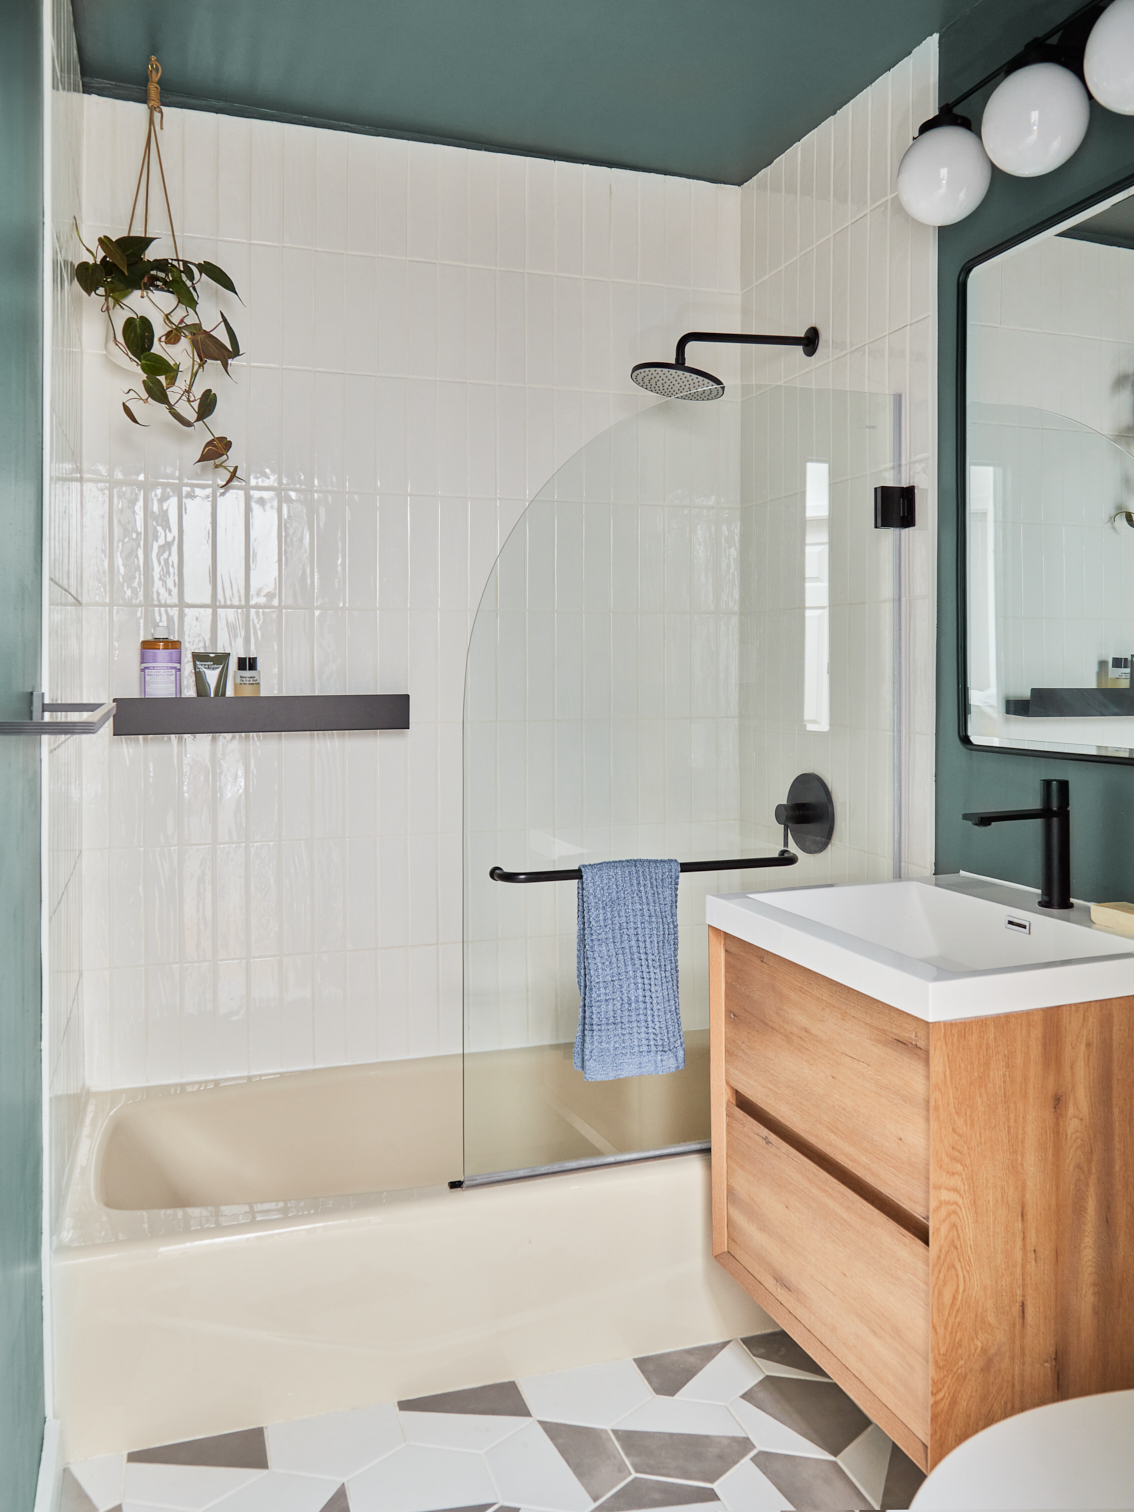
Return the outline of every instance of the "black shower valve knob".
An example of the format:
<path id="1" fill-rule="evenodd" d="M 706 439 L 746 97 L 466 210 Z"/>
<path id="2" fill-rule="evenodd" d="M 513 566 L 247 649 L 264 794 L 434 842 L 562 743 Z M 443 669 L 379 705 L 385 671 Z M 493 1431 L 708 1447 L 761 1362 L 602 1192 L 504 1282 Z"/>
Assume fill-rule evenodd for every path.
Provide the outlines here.
<path id="1" fill-rule="evenodd" d="M 818 805 L 807 802 L 779 803 L 775 809 L 775 822 L 779 825 L 800 825 L 817 822 L 823 817 L 823 811 Z"/>

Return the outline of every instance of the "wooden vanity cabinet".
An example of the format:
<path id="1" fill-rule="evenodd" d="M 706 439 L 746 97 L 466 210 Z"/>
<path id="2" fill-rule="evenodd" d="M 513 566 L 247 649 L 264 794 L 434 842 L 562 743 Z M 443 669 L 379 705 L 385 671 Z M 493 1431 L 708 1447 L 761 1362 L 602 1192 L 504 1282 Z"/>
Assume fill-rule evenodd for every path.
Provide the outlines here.
<path id="1" fill-rule="evenodd" d="M 712 927 L 710 931 L 713 1223 L 714 1254 L 719 1261 L 924 1470 L 982 1427 L 1053 1400 L 1134 1386 L 1134 997 L 931 1025 Z"/>

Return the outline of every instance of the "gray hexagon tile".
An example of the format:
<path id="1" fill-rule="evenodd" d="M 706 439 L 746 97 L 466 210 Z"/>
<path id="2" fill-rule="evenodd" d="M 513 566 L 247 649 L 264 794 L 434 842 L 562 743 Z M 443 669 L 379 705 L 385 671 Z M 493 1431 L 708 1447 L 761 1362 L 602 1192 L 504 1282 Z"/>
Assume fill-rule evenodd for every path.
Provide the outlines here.
<path id="1" fill-rule="evenodd" d="M 776 1331 L 739 1340 L 722 1341 L 510 1381 L 488 1383 L 305 1419 L 106 1455 L 66 1467 L 62 1512 L 317 1512 L 640 1512 L 720 1507 L 725 1512 L 846 1512 L 907 1508 L 923 1476 L 787 1334 Z"/>

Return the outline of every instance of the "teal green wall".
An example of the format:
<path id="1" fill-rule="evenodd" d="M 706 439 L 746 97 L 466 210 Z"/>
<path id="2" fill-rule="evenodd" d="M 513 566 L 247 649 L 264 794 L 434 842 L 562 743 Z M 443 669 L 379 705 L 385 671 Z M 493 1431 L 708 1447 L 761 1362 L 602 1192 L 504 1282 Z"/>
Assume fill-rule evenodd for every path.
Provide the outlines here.
<path id="1" fill-rule="evenodd" d="M 712 0 L 419 0 L 334 0 L 313 10 L 308 1 L 146 0 L 73 0 L 83 86 L 96 93 L 143 99 L 147 55 L 155 51 L 163 65 L 162 93 L 167 104 L 665 173 L 738 184 L 755 174 L 929 37 L 972 9 L 975 0 L 790 0 Z"/>
<path id="2" fill-rule="evenodd" d="M 959 819 L 966 809 L 1035 806 L 1043 777 L 1066 777 L 1070 783 L 1072 811 L 1072 884 L 1074 896 L 1096 901 L 1134 899 L 1134 766 L 971 751 L 960 742 L 957 637 L 957 524 L 956 409 L 958 274 L 968 260 L 1134 173 L 1134 121 L 1094 107 L 1084 147 L 1061 170 L 1036 180 L 1014 179 L 995 171 L 989 195 L 976 213 L 956 226 L 943 229 L 939 237 L 939 508 L 936 865 L 939 873 L 965 869 L 1037 886 L 1041 840 L 1039 824 L 1006 825 L 977 830 Z M 966 20 L 941 36 L 941 100 L 968 87 L 1036 33 L 1054 24 L 1073 8 L 1067 3 L 1020 4 L 1018 0 L 987 0 Z M 978 126 L 984 97 L 960 107 Z"/>
<path id="3" fill-rule="evenodd" d="M 41 1276 L 40 889 L 40 752 L 37 738 L 0 736 L 0 1507 L 5 1512 L 29 1512 L 33 1505 L 44 1419 Z M 41 600 L 41 257 L 42 223 L 40 6 L 32 0 L 0 5 L 0 533 L 0 718 L 27 718 L 27 693 L 39 684 Z"/>

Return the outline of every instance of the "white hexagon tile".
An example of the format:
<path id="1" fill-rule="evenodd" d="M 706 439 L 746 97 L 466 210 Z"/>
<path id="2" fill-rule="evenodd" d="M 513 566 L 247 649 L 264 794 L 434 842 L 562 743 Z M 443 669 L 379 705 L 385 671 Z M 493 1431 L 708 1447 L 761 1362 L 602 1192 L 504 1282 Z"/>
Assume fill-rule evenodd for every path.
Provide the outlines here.
<path id="1" fill-rule="evenodd" d="M 720 1507 L 726 1512 L 853 1512 L 907 1507 L 923 1475 L 786 1334 L 774 1332 L 635 1359 L 619 1361 L 106 1456 L 70 1465 L 65 1473 L 62 1512 L 384 1512 L 633 1512 Z"/>

